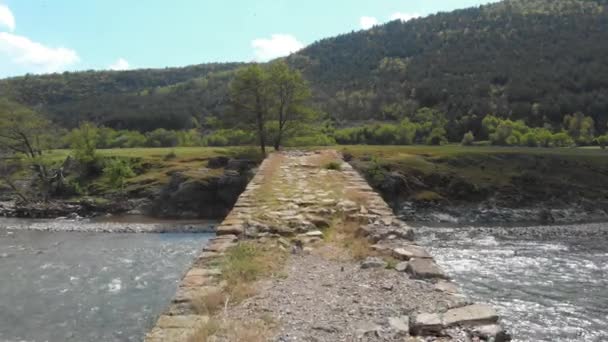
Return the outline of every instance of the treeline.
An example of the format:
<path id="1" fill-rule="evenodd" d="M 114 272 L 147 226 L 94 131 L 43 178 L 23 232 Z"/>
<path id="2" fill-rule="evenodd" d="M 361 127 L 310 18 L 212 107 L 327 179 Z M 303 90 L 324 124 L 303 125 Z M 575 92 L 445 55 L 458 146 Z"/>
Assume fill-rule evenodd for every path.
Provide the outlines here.
<path id="1" fill-rule="evenodd" d="M 560 130 L 552 130 L 546 127 L 530 127 L 520 120 L 503 119 L 493 115 L 488 115 L 483 118 L 481 134 L 477 135 L 470 131 L 466 133 L 458 140 L 448 140 L 446 127 L 449 123 L 442 112 L 429 108 L 421 108 L 414 116 L 395 123 L 376 123 L 337 129 L 328 121 L 316 125 L 306 124 L 298 126 L 298 131 L 288 137 L 283 145 L 290 147 L 305 146 L 356 145 L 360 144 L 375 145 L 411 145 L 415 144 L 440 145 L 451 143 L 461 143 L 468 146 L 478 143 L 500 146 L 551 147 L 565 147 L 598 145 L 604 148 L 608 143 L 608 135 L 596 135 L 592 118 L 581 113 L 566 116 Z M 129 130 L 115 130 L 111 128 L 86 125 L 87 129 L 95 129 L 96 148 L 173 147 L 216 146 L 249 146 L 258 144 L 258 134 L 252 129 L 229 129 L 223 128 L 212 130 L 191 129 L 186 131 L 159 129 L 145 133 Z M 82 136 L 82 126 L 63 136 L 61 148 L 70 148 L 75 136 Z"/>

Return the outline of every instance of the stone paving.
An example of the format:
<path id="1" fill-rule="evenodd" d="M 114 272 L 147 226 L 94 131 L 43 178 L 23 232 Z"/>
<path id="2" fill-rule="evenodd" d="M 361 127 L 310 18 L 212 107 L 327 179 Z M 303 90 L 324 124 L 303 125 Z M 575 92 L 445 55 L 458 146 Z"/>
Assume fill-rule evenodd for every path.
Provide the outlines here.
<path id="1" fill-rule="evenodd" d="M 271 341 L 504 341 L 509 338 L 498 322 L 499 318 L 491 306 L 470 303 L 459 291 L 425 250 L 414 243 L 413 229 L 395 217 L 386 203 L 349 164 L 344 163 L 337 152 L 329 150 L 317 152 L 286 152 L 273 154 L 265 160 L 232 211 L 217 230 L 217 237 L 205 248 L 181 281 L 179 288 L 169 307 L 146 337 L 146 341 L 191 341 L 198 327 L 208 321 L 210 317 L 197 315 L 193 307 L 193 301 L 203 295 L 221 289 L 221 272 L 216 265 L 225 252 L 242 240 L 274 241 L 291 252 L 286 262 L 284 276 L 257 282 L 257 294 L 237 305 L 225 309 L 220 319 L 242 322 L 264 316 L 273 321 L 272 337 L 264 339 Z M 348 250 L 327 241 L 326 235 L 337 216 L 357 223 L 356 234 L 366 239 L 373 254 L 358 260 L 349 256 Z M 233 341 L 225 336 L 215 336 L 209 341 Z"/>

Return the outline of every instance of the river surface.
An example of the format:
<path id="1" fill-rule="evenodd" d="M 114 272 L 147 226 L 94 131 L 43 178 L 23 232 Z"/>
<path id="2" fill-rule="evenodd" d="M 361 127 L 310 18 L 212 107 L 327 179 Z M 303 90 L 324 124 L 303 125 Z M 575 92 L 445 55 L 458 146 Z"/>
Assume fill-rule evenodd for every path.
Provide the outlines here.
<path id="1" fill-rule="evenodd" d="M 212 234 L 153 234 L 66 232 L 14 229 L 15 221 L 0 220 L 0 341 L 141 341 L 146 331 L 152 327 L 157 317 L 168 304 L 176 289 L 178 281 Z"/>
<path id="2" fill-rule="evenodd" d="M 420 244 L 427 246 L 437 261 L 460 286 L 464 293 L 475 301 L 493 304 L 498 310 L 515 341 L 578 341 L 593 342 L 608 341 L 608 223 L 566 226 L 489 228 L 416 226 L 417 240 Z"/>

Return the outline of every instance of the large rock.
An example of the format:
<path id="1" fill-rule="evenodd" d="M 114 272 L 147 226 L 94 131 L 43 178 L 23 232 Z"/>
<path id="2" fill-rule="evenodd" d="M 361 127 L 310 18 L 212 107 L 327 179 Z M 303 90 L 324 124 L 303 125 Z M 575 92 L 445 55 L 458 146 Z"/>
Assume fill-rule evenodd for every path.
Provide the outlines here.
<path id="1" fill-rule="evenodd" d="M 486 340 L 490 341 L 499 342 L 506 342 L 511 340 L 511 336 L 507 333 L 501 325 L 497 324 L 493 324 L 489 325 L 476 326 L 473 330 L 474 335 Z"/>
<path id="2" fill-rule="evenodd" d="M 498 316 L 493 307 L 483 304 L 474 304 L 469 306 L 448 310 L 444 315 L 444 325 L 448 327 L 456 325 L 487 325 L 495 323 L 498 321 Z"/>
<path id="3" fill-rule="evenodd" d="M 459 292 L 458 286 L 450 281 L 440 280 L 434 286 L 435 290 L 452 294 L 458 294 Z"/>
<path id="4" fill-rule="evenodd" d="M 367 257 L 361 264 L 361 268 L 365 269 L 376 268 L 386 268 L 387 264 L 385 261 L 380 258 L 376 257 Z"/>
<path id="5" fill-rule="evenodd" d="M 432 258 L 430 254 L 423 248 L 419 246 L 411 245 L 407 245 L 402 247 L 394 249 L 392 254 L 396 259 L 401 260 L 409 260 L 415 258 L 422 258 L 420 259 L 428 258 Z"/>
<path id="6" fill-rule="evenodd" d="M 440 315 L 436 313 L 421 313 L 416 316 L 412 324 L 411 330 L 414 335 L 434 335 L 439 333 L 443 327 L 443 323 Z"/>
<path id="7" fill-rule="evenodd" d="M 415 279 L 425 279 L 432 278 L 449 279 L 443 272 L 437 264 L 431 259 L 418 259 L 416 258 L 409 261 L 408 266 L 406 271 Z"/>

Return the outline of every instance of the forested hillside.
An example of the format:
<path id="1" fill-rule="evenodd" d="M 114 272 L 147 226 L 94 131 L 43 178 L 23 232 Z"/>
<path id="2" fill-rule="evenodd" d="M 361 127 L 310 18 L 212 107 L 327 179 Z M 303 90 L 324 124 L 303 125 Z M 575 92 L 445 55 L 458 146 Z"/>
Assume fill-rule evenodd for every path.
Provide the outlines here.
<path id="1" fill-rule="evenodd" d="M 523 119 L 528 126 L 560 130 L 566 115 L 581 112 L 594 119 L 596 133 L 605 132 L 608 114 L 608 0 L 511 0 L 490 5 L 434 15 L 405 22 L 396 21 L 364 31 L 359 31 L 320 41 L 287 58 L 288 62 L 302 71 L 312 87 L 314 106 L 329 116 L 336 127 L 347 127 L 366 121 L 397 121 L 413 117 L 421 107 L 431 107 L 445 114 L 448 140 L 459 142 L 467 131 L 482 136 L 482 120 L 489 113 L 501 118 Z M 20 102 L 40 109 L 61 125 L 73 128 L 79 121 L 90 120 L 108 126 L 146 131 L 160 127 L 176 129 L 188 128 L 208 117 L 223 119 L 229 116 L 227 89 L 234 72 L 241 64 L 211 64 L 172 69 L 117 72 L 89 72 L 15 78 L 0 82 L 0 89 Z"/>

